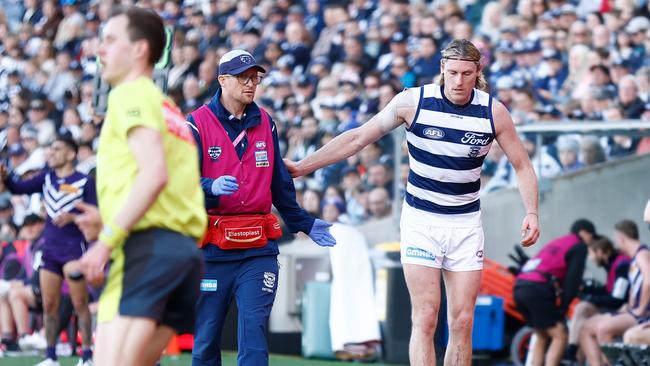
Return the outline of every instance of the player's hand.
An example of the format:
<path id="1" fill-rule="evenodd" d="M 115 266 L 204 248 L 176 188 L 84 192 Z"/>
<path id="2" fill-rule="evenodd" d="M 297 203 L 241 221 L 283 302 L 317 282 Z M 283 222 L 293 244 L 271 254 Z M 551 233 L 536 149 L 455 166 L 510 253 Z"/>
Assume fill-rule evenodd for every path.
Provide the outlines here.
<path id="1" fill-rule="evenodd" d="M 521 242 L 522 246 L 527 247 L 531 246 L 536 243 L 538 239 L 540 234 L 538 220 L 538 215 L 530 213 L 524 217 L 521 228 L 522 238 Z"/>
<path id="2" fill-rule="evenodd" d="M 68 212 L 62 212 L 54 218 L 52 219 L 52 223 L 58 227 L 62 227 L 68 224 L 73 222 L 75 219 L 75 215 L 72 214 Z"/>
<path id="3" fill-rule="evenodd" d="M 111 250 L 107 245 L 100 241 L 98 241 L 80 258 L 80 269 L 88 283 L 95 287 L 100 287 L 103 283 L 105 278 L 104 273 L 105 267 L 111 255 Z"/>
<path id="4" fill-rule="evenodd" d="M 289 172 L 293 178 L 296 178 L 305 175 L 300 171 L 299 167 L 299 163 L 288 159 L 283 159 L 284 162 Z"/>
<path id="5" fill-rule="evenodd" d="M 81 213 L 75 216 L 74 221 L 81 231 L 87 241 L 93 241 L 97 239 L 102 228 L 102 222 L 98 207 L 79 200 L 75 206 L 77 210 L 81 211 Z"/>

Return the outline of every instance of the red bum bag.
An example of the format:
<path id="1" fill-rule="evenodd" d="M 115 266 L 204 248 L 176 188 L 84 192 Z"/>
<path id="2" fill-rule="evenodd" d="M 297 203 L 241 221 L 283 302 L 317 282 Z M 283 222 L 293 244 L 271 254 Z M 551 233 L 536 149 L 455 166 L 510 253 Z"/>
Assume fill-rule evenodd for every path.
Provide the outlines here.
<path id="1" fill-rule="evenodd" d="M 211 244 L 218 246 L 221 250 L 242 249 L 259 248 L 265 246 L 269 240 L 277 239 L 282 236 L 282 231 L 278 219 L 274 215 L 270 214 L 257 214 L 225 216 L 221 215 L 209 215 L 209 225 L 207 233 L 200 247 Z"/>

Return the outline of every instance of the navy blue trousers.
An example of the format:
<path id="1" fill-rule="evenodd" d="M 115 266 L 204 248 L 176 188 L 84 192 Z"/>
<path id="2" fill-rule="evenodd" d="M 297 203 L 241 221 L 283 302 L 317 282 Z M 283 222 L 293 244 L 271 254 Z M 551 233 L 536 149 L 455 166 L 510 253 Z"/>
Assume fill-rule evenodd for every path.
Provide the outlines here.
<path id="1" fill-rule="evenodd" d="M 261 366 L 268 365 L 268 345 L 266 337 L 268 321 L 276 293 L 278 280 L 278 268 L 277 255 L 248 258 L 240 261 L 214 262 L 205 262 L 205 273 L 201 285 L 201 294 L 197 305 L 192 366 L 210 366 L 221 365 L 221 333 L 229 306 L 234 296 L 238 309 L 238 365 L 248 365 Z"/>

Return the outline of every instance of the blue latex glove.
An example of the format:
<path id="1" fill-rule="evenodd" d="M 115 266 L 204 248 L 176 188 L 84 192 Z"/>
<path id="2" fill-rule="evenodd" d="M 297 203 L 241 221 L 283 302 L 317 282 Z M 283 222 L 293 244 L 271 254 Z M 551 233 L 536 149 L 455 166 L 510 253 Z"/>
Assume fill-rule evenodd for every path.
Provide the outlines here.
<path id="1" fill-rule="evenodd" d="M 328 229 L 333 225 L 320 219 L 315 219 L 314 223 L 308 235 L 314 242 L 320 246 L 325 246 L 330 247 L 335 245 L 336 241 L 330 233 Z"/>
<path id="2" fill-rule="evenodd" d="M 238 186 L 236 178 L 232 176 L 224 175 L 214 180 L 211 187 L 211 191 L 213 195 L 217 196 L 226 195 L 230 195 L 238 190 Z"/>

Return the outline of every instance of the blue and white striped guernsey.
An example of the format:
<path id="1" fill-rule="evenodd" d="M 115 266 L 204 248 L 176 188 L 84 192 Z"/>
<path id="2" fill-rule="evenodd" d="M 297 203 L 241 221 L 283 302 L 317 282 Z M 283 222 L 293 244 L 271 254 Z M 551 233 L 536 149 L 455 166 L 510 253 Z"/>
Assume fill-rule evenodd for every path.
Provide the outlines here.
<path id="1" fill-rule="evenodd" d="M 418 106 L 413 123 L 407 131 L 407 138 L 410 166 L 405 198 L 407 203 L 414 208 L 434 213 L 447 215 L 472 213 L 480 210 L 479 192 L 481 166 L 495 136 L 492 114 L 492 98 L 486 93 L 477 89 L 473 90 L 469 103 L 459 106 L 454 104 L 444 96 L 441 84 L 429 84 L 413 90 Z"/>

